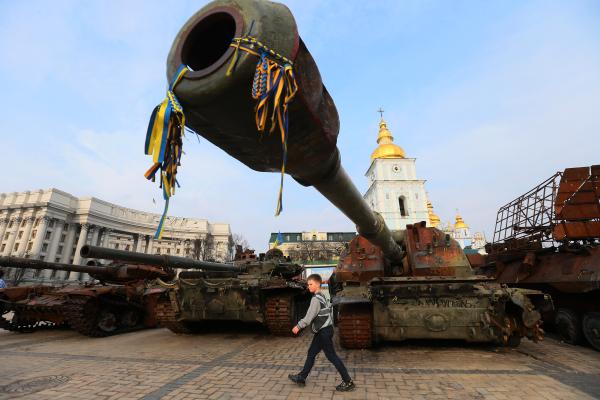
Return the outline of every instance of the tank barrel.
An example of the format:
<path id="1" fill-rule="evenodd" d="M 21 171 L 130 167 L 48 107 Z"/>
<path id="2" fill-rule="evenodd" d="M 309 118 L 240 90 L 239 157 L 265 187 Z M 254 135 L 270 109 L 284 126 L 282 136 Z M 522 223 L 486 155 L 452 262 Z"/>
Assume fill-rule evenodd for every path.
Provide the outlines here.
<path id="1" fill-rule="evenodd" d="M 50 262 L 26 258 L 7 256 L 2 256 L 0 259 L 0 265 L 8 268 L 29 269 L 42 270 L 46 269 L 51 270 L 57 270 L 71 272 L 82 272 L 96 275 L 101 274 L 106 274 L 110 267 L 102 266 L 76 265 Z"/>
<path id="2" fill-rule="evenodd" d="M 171 80 L 182 64 L 188 66 L 188 71 L 179 81 L 174 90 L 186 116 L 186 125 L 229 154 L 254 170 L 266 172 L 280 172 L 285 159 L 285 172 L 305 186 L 313 186 L 357 225 L 358 232 L 382 250 L 387 258 L 394 263 L 399 263 L 404 255 L 402 249 L 394 240 L 382 217 L 371 210 L 342 167 L 336 142 L 339 131 L 339 117 L 334 103 L 322 82 L 316 63 L 300 38 L 295 20 L 289 9 L 281 4 L 268 1 L 246 0 L 216 0 L 207 5 L 191 17 L 176 36 L 167 60 L 167 79 Z M 294 98 L 289 103 L 289 119 L 279 125 L 271 119 L 276 134 L 260 134 L 257 127 L 258 115 L 255 120 L 255 105 L 249 96 L 258 61 L 256 54 L 270 49 L 277 54 L 271 61 L 283 68 L 292 65 L 293 79 L 299 90 L 286 98 Z M 240 50 L 240 44 L 247 49 L 254 37 L 260 45 L 252 45 L 254 52 Z M 286 138 L 286 145 L 282 145 L 282 136 Z M 239 42 L 240 37 L 251 41 Z M 286 130 L 287 135 L 279 134 Z"/>
<path id="3" fill-rule="evenodd" d="M 85 245 L 81 249 L 80 253 L 83 258 L 91 258 L 115 260 L 131 264 L 138 264 L 154 266 L 165 268 L 180 269 L 202 269 L 208 271 L 239 272 L 245 271 L 243 267 L 221 263 L 195 260 L 189 258 L 166 255 L 155 255 L 101 247 Z"/>

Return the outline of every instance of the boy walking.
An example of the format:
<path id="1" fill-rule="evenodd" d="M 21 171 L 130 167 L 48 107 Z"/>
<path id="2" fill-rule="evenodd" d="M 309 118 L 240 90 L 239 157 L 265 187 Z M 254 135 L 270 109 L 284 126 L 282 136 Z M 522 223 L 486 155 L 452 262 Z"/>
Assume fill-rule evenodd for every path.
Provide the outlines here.
<path id="1" fill-rule="evenodd" d="M 304 367 L 300 373 L 296 375 L 290 374 L 289 379 L 301 386 L 304 386 L 306 380 L 314 364 L 317 355 L 322 349 L 327 358 L 335 367 L 342 377 L 342 383 L 335 387 L 337 391 L 350 391 L 354 389 L 355 385 L 349 375 L 345 366 L 336 353 L 333 344 L 333 314 L 331 304 L 321 292 L 322 277 L 317 274 L 312 274 L 307 278 L 308 290 L 315 295 L 311 300 L 309 308 L 306 314 L 291 331 L 296 335 L 300 330 L 310 325 L 314 336 L 310 345 Z"/>

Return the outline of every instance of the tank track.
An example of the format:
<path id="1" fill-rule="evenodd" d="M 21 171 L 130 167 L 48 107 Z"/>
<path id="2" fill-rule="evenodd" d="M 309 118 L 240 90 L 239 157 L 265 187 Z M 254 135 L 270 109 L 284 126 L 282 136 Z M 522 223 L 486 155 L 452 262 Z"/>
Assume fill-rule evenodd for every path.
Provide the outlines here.
<path id="1" fill-rule="evenodd" d="M 167 298 L 162 298 L 158 300 L 155 309 L 155 315 L 158 325 L 166 328 L 175 333 L 180 334 L 189 334 L 193 333 L 193 330 L 189 328 L 185 322 L 177 321 L 177 316 L 175 310 L 172 305 L 170 300 Z"/>
<path id="2" fill-rule="evenodd" d="M 359 305 L 345 305 L 340 308 L 338 327 L 338 333 L 340 341 L 340 345 L 345 348 L 352 349 L 363 349 L 371 347 L 373 342 L 372 321 L 372 312 L 370 307 Z"/>
<path id="3" fill-rule="evenodd" d="M 294 314 L 294 304 L 292 296 L 286 295 L 288 296 L 272 296 L 268 298 L 265 303 L 265 324 L 270 332 L 272 334 L 278 336 L 293 336 L 291 331 L 294 326 L 293 318 Z"/>
<path id="4" fill-rule="evenodd" d="M 5 304 L 1 304 L 0 325 L 0 329 L 4 329 L 10 331 L 25 333 L 43 329 L 49 329 L 63 327 L 67 325 L 65 322 L 59 324 L 51 321 L 43 320 L 39 320 L 39 315 L 48 315 L 49 311 L 48 308 L 39 308 L 35 306 L 19 306 L 15 308 L 14 306 L 6 306 Z M 3 316 L 12 311 L 14 315 L 10 321 Z M 60 320 L 58 314 L 56 320 Z"/>
<path id="5" fill-rule="evenodd" d="M 71 297 L 66 305 L 65 310 L 67 321 L 71 328 L 83 335 L 91 337 L 104 337 L 139 330 L 145 328 L 142 323 L 132 327 L 128 327 L 118 326 L 112 331 L 103 330 L 99 325 L 99 318 L 100 314 L 103 310 L 102 304 L 98 298 L 94 297 L 85 297 Z M 122 314 L 117 314 L 117 319 Z"/>

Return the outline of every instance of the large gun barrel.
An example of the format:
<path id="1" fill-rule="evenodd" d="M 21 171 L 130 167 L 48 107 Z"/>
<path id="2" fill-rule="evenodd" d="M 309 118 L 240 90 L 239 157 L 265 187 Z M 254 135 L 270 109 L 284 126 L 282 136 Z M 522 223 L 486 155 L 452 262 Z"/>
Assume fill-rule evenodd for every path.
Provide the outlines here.
<path id="1" fill-rule="evenodd" d="M 255 105 L 250 95 L 260 53 L 267 47 L 279 56 L 278 61 L 292 63 L 298 90 L 289 106 L 285 172 L 305 186 L 313 186 L 356 224 L 358 232 L 381 249 L 389 260 L 396 263 L 401 261 L 404 253 L 394 240 L 382 217 L 371 210 L 342 167 L 336 143 L 339 130 L 339 118 L 333 101 L 322 82 L 317 66 L 301 39 L 293 16 L 287 6 L 269 1 L 243 0 L 217 0 L 204 7 L 189 19 L 175 38 L 167 62 L 168 79 L 172 78 L 181 64 L 187 65 L 190 70 L 177 85 L 175 91 L 186 115 L 186 125 L 252 169 L 259 171 L 280 171 L 284 159 L 280 134 L 263 134 L 259 141 L 255 117 Z M 256 54 L 240 50 L 240 42 L 236 38 L 257 39 L 263 47 L 255 46 Z"/>
<path id="2" fill-rule="evenodd" d="M 225 272 L 244 272 L 244 267 L 228 264 L 195 260 L 189 258 L 166 255 L 154 255 L 142 253 L 86 245 L 81 248 L 80 254 L 83 258 L 91 258 L 104 259 L 124 262 L 130 264 L 137 264 L 174 269 L 201 269 L 206 271 Z"/>
<path id="3" fill-rule="evenodd" d="M 100 265 L 77 265 L 49 262 L 38 260 L 18 257 L 4 256 L 0 258 L 0 266 L 22 269 L 46 270 L 56 270 L 70 272 L 77 272 L 86 273 L 98 280 L 108 282 L 128 282 L 134 280 L 151 279 L 160 278 L 167 279 L 173 276 L 171 272 L 159 268 L 149 267 L 143 267 L 132 265 L 110 265 L 106 266 Z"/>

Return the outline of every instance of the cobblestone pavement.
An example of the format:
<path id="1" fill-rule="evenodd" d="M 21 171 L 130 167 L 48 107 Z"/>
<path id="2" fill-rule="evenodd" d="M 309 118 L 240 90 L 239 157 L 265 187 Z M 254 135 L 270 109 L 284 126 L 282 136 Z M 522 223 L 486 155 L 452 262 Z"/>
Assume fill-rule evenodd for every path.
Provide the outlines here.
<path id="1" fill-rule="evenodd" d="M 0 399 L 235 399 L 239 398 L 290 399 L 316 398 L 323 399 L 583 399 L 600 398 L 600 353 L 587 348 L 569 346 L 552 339 L 536 344 L 525 340 L 517 350 L 461 343 L 430 343 L 387 344 L 374 350 L 338 350 L 358 385 L 352 393 L 336 393 L 334 387 L 340 380 L 333 368 L 321 354 L 305 388 L 300 388 L 287 380 L 287 374 L 298 372 L 303 362 L 310 338 L 308 334 L 298 338 L 273 337 L 259 330 L 243 333 L 231 330 L 193 335 L 176 335 L 165 329 L 154 329 L 98 339 L 83 337 L 71 331 L 52 330 L 26 334 L 16 334 L 0 330 Z"/>

